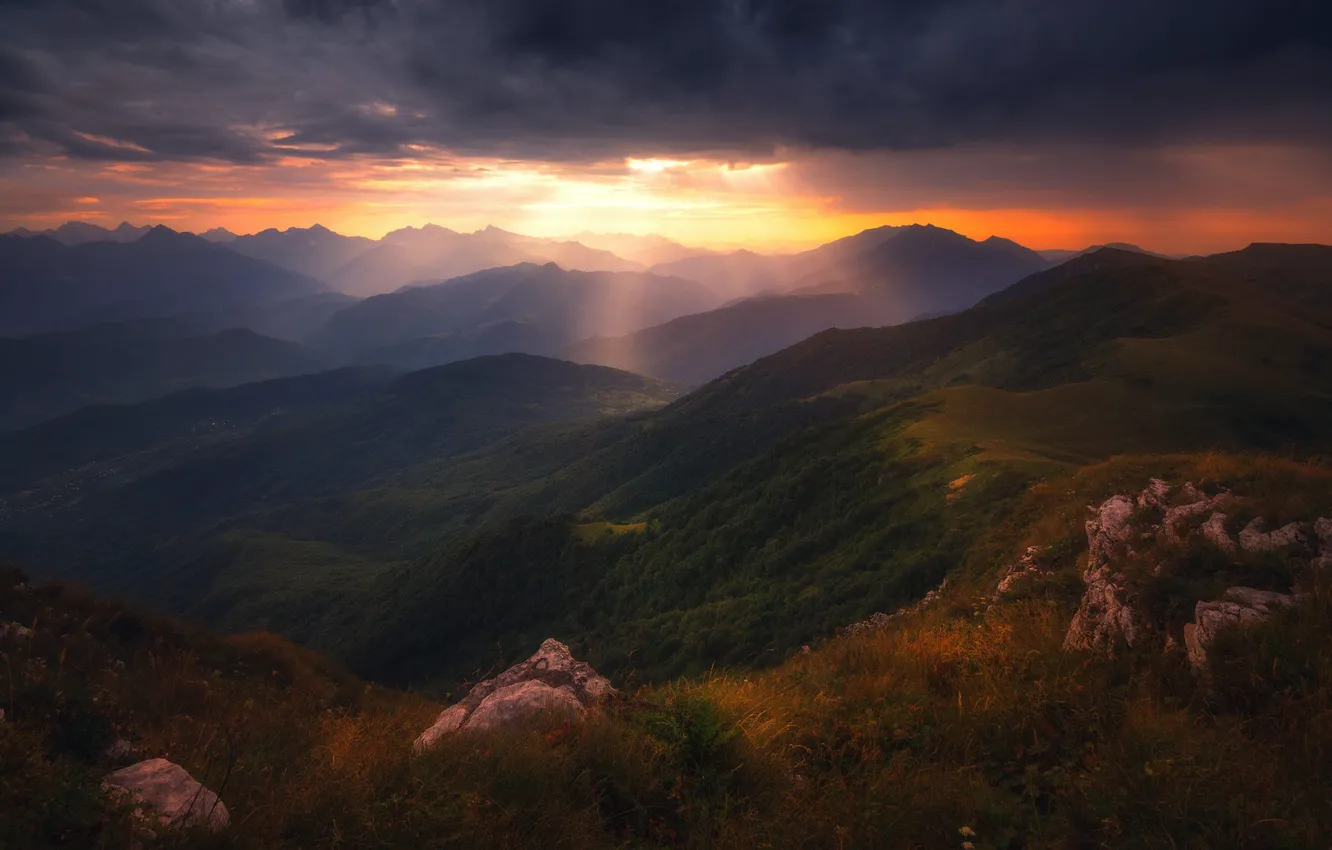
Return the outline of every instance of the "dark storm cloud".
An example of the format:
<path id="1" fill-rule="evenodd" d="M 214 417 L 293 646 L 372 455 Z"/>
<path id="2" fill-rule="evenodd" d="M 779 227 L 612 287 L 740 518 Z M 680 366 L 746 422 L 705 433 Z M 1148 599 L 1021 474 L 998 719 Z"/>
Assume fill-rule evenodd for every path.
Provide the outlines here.
<path id="1" fill-rule="evenodd" d="M 613 0 L 112 0 L 0 1 L 0 129 L 8 156 L 54 148 L 78 157 L 260 161 L 297 149 L 310 156 L 396 155 L 416 145 L 553 160 L 586 160 L 631 153 L 685 151 L 760 155 L 778 146 L 900 150 L 997 143 L 1183 144 L 1201 141 L 1328 142 L 1332 129 L 1332 8 L 1319 2 L 1108 0 L 680 0 L 656 3 Z"/>

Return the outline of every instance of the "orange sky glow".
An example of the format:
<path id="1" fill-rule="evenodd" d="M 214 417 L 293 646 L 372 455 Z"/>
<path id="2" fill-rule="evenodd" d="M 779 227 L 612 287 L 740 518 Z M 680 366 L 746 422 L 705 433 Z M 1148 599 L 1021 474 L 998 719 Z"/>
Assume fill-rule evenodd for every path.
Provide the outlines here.
<path id="1" fill-rule="evenodd" d="M 856 196 L 855 162 L 830 178 L 810 156 L 749 163 L 702 157 L 688 159 L 634 158 L 613 162 L 573 165 L 458 157 L 422 148 L 415 159 L 331 160 L 300 152 L 262 166 L 209 163 L 90 162 L 57 158 L 29 161 L 0 175 L 0 229 L 52 227 L 71 219 L 113 226 L 123 220 L 195 231 L 221 226 L 238 233 L 319 223 L 345 234 L 377 237 L 400 227 L 432 222 L 464 231 L 493 225 L 535 236 L 571 236 L 581 232 L 658 233 L 688 244 L 721 249 L 796 250 L 882 224 L 933 223 L 978 239 L 998 234 L 1034 248 L 1076 248 L 1103 242 L 1124 241 L 1171 253 L 1203 253 L 1239 248 L 1253 241 L 1332 241 L 1332 194 L 1301 193 L 1252 203 L 1247 185 L 1201 204 L 1176 197 L 1103 206 L 1030 191 L 978 196 L 972 183 L 936 200 L 886 185 L 870 198 Z M 1245 181 L 1286 182 L 1299 158 L 1283 152 L 1188 152 L 1176 156 L 1207 186 L 1239 173 Z"/>

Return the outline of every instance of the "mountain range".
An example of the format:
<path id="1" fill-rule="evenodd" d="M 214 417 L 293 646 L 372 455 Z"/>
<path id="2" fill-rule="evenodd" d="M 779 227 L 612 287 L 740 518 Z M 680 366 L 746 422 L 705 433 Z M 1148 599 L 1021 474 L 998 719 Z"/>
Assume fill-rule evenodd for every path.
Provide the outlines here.
<path id="1" fill-rule="evenodd" d="M 68 246 L 46 236 L 25 237 L 0 236 L 0 335 L 15 336 L 75 329 L 98 322 L 229 312 L 306 296 L 325 290 L 324 284 L 312 278 L 235 252 L 191 234 L 182 234 L 158 225 L 132 242 L 98 241 Z"/>

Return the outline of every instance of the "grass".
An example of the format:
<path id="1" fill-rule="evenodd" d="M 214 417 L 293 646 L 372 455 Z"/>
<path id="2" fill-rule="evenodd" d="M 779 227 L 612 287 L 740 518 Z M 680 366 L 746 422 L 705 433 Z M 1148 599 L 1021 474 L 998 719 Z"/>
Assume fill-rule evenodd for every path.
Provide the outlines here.
<path id="1" fill-rule="evenodd" d="M 1332 591 L 1319 576 L 1301 575 L 1310 603 L 1264 626 L 1217 643 L 1211 684 L 1197 679 L 1182 660 L 1148 646 L 1112 660 L 1062 651 L 1061 644 L 1077 595 L 1085 505 L 1141 486 L 1148 474 L 1230 488 L 1250 498 L 1247 510 L 1270 520 L 1305 519 L 1332 509 L 1332 469 L 1268 456 L 1215 454 L 1119 457 L 1034 486 L 971 551 L 941 602 L 875 633 L 833 640 L 764 672 L 723 671 L 633 690 L 582 726 L 540 722 L 516 734 L 453 738 L 428 756 L 412 758 L 409 745 L 441 706 L 416 695 L 367 685 L 313 654 L 268 633 L 220 639 L 59 585 L 22 588 L 0 581 L 0 622 L 19 621 L 37 629 L 33 638 L 4 638 L 0 700 L 7 718 L 0 730 L 0 846 L 124 847 L 129 813 L 110 808 L 96 786 L 112 765 L 103 750 L 114 737 L 130 737 L 140 757 L 166 755 L 222 794 L 234 824 L 215 836 L 166 836 L 185 846 L 240 848 L 373 847 L 960 847 L 1303 847 L 1327 845 L 1332 806 Z M 1003 564 L 1026 545 L 1045 545 L 1044 565 L 1057 573 L 1011 601 L 988 609 L 981 601 Z"/>
<path id="2" fill-rule="evenodd" d="M 627 534 L 642 534 L 646 531 L 648 526 L 647 522 L 616 523 L 607 521 L 595 521 L 577 524 L 574 529 L 574 536 L 582 543 L 593 543 L 606 536 L 613 536 Z"/>

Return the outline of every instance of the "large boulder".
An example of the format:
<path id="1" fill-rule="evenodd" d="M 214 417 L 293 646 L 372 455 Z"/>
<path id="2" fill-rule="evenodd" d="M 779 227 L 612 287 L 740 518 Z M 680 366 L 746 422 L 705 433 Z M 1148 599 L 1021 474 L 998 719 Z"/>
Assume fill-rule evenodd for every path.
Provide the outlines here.
<path id="1" fill-rule="evenodd" d="M 103 785 L 112 796 L 125 797 L 134 804 L 146 804 L 152 817 L 162 826 L 181 827 L 203 827 L 215 830 L 229 825 L 229 814 L 227 808 L 215 794 L 198 782 L 183 768 L 165 759 L 158 758 L 139 762 L 111 773 L 105 779 Z"/>
<path id="2" fill-rule="evenodd" d="M 1301 599 L 1296 595 L 1243 587 L 1232 587 L 1227 589 L 1220 600 L 1198 602 L 1195 607 L 1195 622 L 1184 626 L 1184 639 L 1190 664 L 1197 670 L 1205 672 L 1207 665 L 1207 648 L 1222 630 L 1237 627 L 1248 627 L 1265 621 L 1277 610 L 1294 606 Z"/>
<path id="3" fill-rule="evenodd" d="M 446 735 L 463 730 L 480 731 L 512 727 L 537 714 L 552 713 L 574 719 L 584 716 L 586 710 L 602 703 L 616 693 L 610 682 L 585 663 L 575 660 L 566 645 L 554 639 L 547 639 L 534 655 L 497 676 L 479 683 L 461 700 L 438 715 L 433 725 L 416 739 L 413 747 L 418 751 L 428 749 Z"/>

